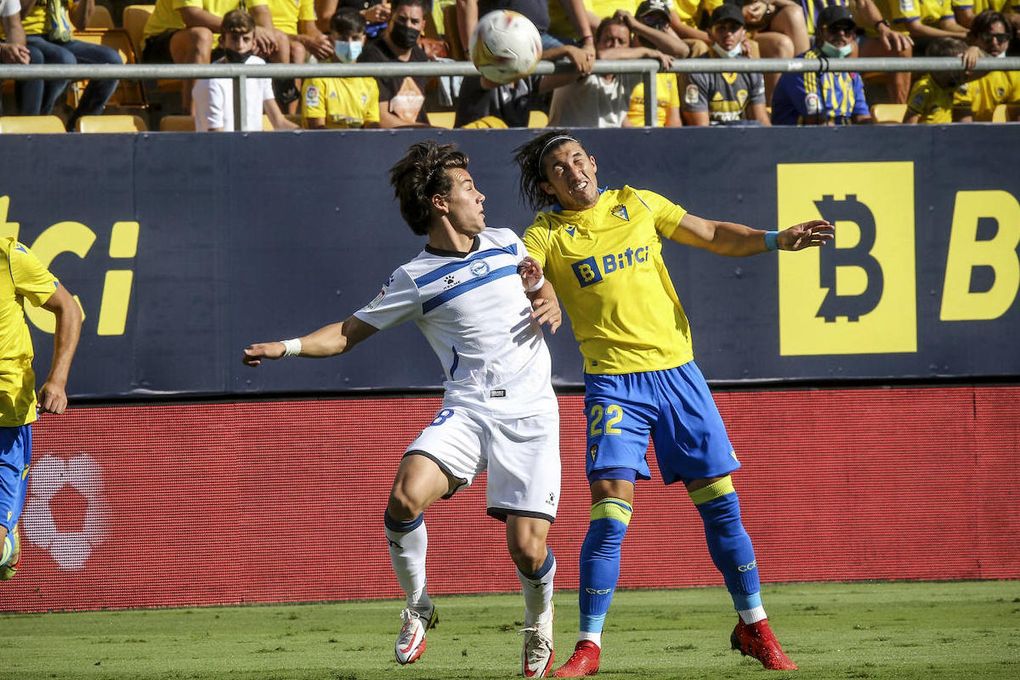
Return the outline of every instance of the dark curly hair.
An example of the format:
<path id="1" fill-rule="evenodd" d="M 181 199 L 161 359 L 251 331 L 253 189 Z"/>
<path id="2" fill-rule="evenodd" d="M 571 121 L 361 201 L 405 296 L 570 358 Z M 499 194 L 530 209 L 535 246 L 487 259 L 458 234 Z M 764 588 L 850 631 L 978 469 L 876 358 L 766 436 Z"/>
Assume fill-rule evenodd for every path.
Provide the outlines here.
<path id="1" fill-rule="evenodd" d="M 520 195 L 523 201 L 533 209 L 539 210 L 555 202 L 555 198 L 545 193 L 540 186 L 540 182 L 547 181 L 541 163 L 543 158 L 550 152 L 570 141 L 578 141 L 565 130 L 559 129 L 549 131 L 537 137 L 531 141 L 515 149 L 515 158 L 520 170 Z"/>
<path id="2" fill-rule="evenodd" d="M 399 202 L 401 214 L 414 233 L 420 235 L 426 235 L 429 229 L 431 214 L 431 200 L 434 195 L 447 195 L 452 188 L 452 181 L 446 170 L 457 168 L 466 169 L 469 161 L 467 155 L 460 151 L 452 144 L 439 144 L 432 139 L 412 145 L 405 156 L 390 169 L 390 182 L 394 189 L 395 196 Z"/>

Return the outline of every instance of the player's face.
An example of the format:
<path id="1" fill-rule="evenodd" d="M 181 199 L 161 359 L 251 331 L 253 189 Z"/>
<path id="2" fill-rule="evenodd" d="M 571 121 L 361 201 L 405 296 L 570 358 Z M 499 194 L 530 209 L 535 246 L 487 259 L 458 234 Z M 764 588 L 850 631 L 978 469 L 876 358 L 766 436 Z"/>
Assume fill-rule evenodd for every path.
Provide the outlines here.
<path id="1" fill-rule="evenodd" d="M 996 57 L 1005 52 L 1009 45 L 1009 34 L 1005 25 L 1000 22 L 993 22 L 987 32 L 978 35 L 979 47 L 991 56 Z"/>
<path id="2" fill-rule="evenodd" d="M 629 46 L 631 37 L 629 29 L 625 25 L 612 24 L 605 28 L 599 38 L 597 49 L 609 49 Z"/>
<path id="3" fill-rule="evenodd" d="M 743 41 L 745 34 L 744 27 L 735 21 L 726 20 L 718 23 L 711 27 L 711 32 L 713 40 L 721 47 L 726 50 L 732 50 Z"/>
<path id="4" fill-rule="evenodd" d="M 448 217 L 456 232 L 470 236 L 474 236 L 485 229 L 485 218 L 483 206 L 486 197 L 475 187 L 472 177 L 466 169 L 455 168 L 446 171 L 452 182 L 452 187 L 446 197 L 446 205 L 449 212 Z"/>
<path id="5" fill-rule="evenodd" d="M 247 33 L 243 33 L 225 32 L 221 39 L 223 48 L 243 53 L 251 52 L 254 48 L 254 31 Z"/>
<path id="6" fill-rule="evenodd" d="M 563 208 L 569 210 L 579 210 L 594 206 L 598 200 L 598 187 L 596 177 L 597 167 L 594 157 L 588 154 L 578 142 L 568 141 L 546 154 L 542 163 L 546 181 L 540 183 L 540 187 L 548 194 L 555 197 Z"/>

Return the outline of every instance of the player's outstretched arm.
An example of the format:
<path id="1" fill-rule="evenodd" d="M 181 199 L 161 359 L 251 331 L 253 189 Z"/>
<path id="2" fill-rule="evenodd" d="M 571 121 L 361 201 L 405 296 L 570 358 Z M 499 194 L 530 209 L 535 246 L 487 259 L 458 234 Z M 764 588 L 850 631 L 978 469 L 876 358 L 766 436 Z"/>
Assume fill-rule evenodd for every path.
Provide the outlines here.
<path id="1" fill-rule="evenodd" d="M 287 356 L 298 356 L 314 358 L 321 358 L 338 355 L 349 351 L 356 345 L 377 332 L 376 328 L 352 316 L 342 322 L 331 324 L 295 340 L 257 343 L 248 346 L 243 350 L 242 360 L 247 366 L 258 367 L 264 359 L 277 359 Z M 288 346 L 292 350 L 288 354 Z"/>
<path id="2" fill-rule="evenodd" d="M 739 257 L 754 255 L 774 249 L 791 250 L 800 250 L 807 247 L 822 245 L 833 238 L 833 225 L 823 220 L 815 220 L 799 224 L 777 233 L 752 228 L 745 225 L 704 219 L 688 213 L 682 219 L 670 238 L 676 242 L 701 248 L 720 255 Z M 770 245 L 770 234 L 775 237 L 774 245 Z"/>
<path id="3" fill-rule="evenodd" d="M 538 323 L 548 325 L 551 334 L 555 334 L 562 321 L 562 314 L 555 291 L 551 284 L 544 279 L 543 269 L 536 259 L 526 255 L 518 266 L 518 273 L 521 277 L 527 296 L 531 300 L 533 309 L 532 316 Z"/>
<path id="4" fill-rule="evenodd" d="M 58 414 L 63 413 L 67 406 L 66 386 L 73 357 L 78 343 L 83 317 L 80 307 L 66 288 L 59 284 L 54 292 L 41 307 L 55 314 L 56 320 L 53 354 L 50 370 L 45 381 L 39 391 L 38 398 L 39 407 L 43 411 Z"/>

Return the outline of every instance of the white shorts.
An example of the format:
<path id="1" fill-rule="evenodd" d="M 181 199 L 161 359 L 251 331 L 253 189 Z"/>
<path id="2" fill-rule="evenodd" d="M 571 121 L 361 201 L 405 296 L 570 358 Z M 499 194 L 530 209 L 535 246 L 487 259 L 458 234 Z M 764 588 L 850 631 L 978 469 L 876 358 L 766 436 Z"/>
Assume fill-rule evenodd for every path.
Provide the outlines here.
<path id="1" fill-rule="evenodd" d="M 461 482 L 447 497 L 451 496 L 462 486 L 470 485 L 478 474 L 487 470 L 487 514 L 505 520 L 507 515 L 543 518 L 551 522 L 555 520 L 560 493 L 561 465 L 559 453 L 559 415 L 554 406 L 550 413 L 520 418 L 490 415 L 459 404 L 442 408 L 434 420 L 407 449 L 407 453 L 413 452 L 425 455 L 435 462 L 445 473 Z"/>

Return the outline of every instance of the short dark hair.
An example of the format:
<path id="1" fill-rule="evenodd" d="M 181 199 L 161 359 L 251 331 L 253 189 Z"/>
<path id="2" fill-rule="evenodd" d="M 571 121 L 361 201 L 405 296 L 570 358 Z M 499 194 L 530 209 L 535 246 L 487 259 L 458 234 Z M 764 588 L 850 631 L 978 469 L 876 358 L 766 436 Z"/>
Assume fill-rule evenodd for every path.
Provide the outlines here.
<path id="1" fill-rule="evenodd" d="M 630 30 L 625 19 L 621 16 L 614 15 L 605 18 L 599 23 L 595 31 L 595 36 L 594 36 L 596 44 L 599 42 L 603 34 L 610 26 L 617 25 L 621 25 Z"/>
<path id="2" fill-rule="evenodd" d="M 987 10 L 977 15 L 973 20 L 969 31 L 968 36 L 972 38 L 976 38 L 984 33 L 990 32 L 992 25 L 996 23 L 1002 23 L 1005 27 L 1006 31 L 1012 40 L 1013 35 L 1013 31 L 1011 23 L 1003 13 L 991 10 Z"/>
<path id="3" fill-rule="evenodd" d="M 953 57 L 961 55 L 967 50 L 967 44 L 962 40 L 955 37 L 946 36 L 934 39 L 930 42 L 925 51 L 925 56 L 930 57 Z"/>
<path id="4" fill-rule="evenodd" d="M 366 28 L 366 22 L 358 10 L 349 7 L 343 7 L 335 12 L 330 21 L 330 30 L 341 35 L 349 35 L 357 33 L 364 33 Z"/>
<path id="5" fill-rule="evenodd" d="M 431 198 L 436 195 L 447 195 L 454 184 L 446 171 L 457 168 L 466 169 L 469 161 L 467 155 L 460 151 L 452 144 L 440 144 L 433 140 L 428 140 L 412 145 L 405 156 L 390 169 L 390 181 L 399 204 L 401 214 L 414 233 L 420 235 L 427 235 L 431 219 Z"/>
<path id="6" fill-rule="evenodd" d="M 395 13 L 398 8 L 402 6 L 417 6 L 421 7 L 424 14 L 428 15 L 431 3 L 426 0 L 393 0 L 391 7 L 391 12 Z"/>
<path id="7" fill-rule="evenodd" d="M 519 189 L 522 200 L 533 209 L 539 210 L 555 202 L 555 198 L 542 190 L 540 183 L 546 180 L 544 169 L 541 164 L 546 155 L 563 144 L 572 141 L 577 141 L 567 130 L 559 129 L 549 131 L 537 137 L 531 141 L 515 149 L 515 159 L 520 171 L 520 185 Z"/>
<path id="8" fill-rule="evenodd" d="M 240 9 L 235 9 L 226 13 L 223 17 L 221 23 L 221 33 L 225 34 L 229 33 L 245 35 L 254 31 L 256 25 L 252 16 L 245 11 Z"/>

